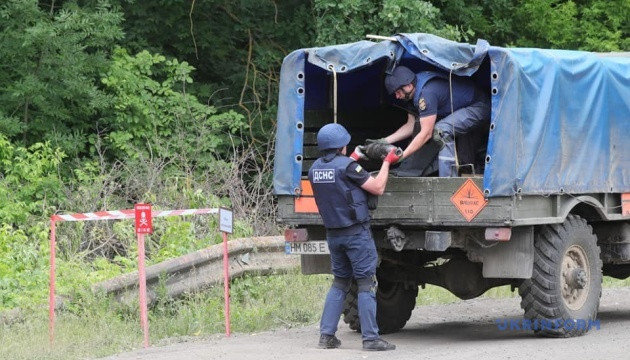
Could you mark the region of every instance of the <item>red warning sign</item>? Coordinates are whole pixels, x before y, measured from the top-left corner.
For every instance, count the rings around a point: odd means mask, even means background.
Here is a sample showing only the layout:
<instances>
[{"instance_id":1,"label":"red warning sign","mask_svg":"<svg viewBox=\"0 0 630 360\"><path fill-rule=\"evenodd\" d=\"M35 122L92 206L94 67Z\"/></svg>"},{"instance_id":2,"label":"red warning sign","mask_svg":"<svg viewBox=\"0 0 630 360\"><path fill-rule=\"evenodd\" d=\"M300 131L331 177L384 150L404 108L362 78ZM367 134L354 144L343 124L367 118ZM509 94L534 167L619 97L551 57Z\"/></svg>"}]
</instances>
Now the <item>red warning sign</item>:
<instances>
[{"instance_id":1,"label":"red warning sign","mask_svg":"<svg viewBox=\"0 0 630 360\"><path fill-rule=\"evenodd\" d=\"M150 234L153 232L152 225L152 206L149 204L135 204L134 208L135 210L135 220L136 234Z\"/></svg>"},{"instance_id":2,"label":"red warning sign","mask_svg":"<svg viewBox=\"0 0 630 360\"><path fill-rule=\"evenodd\" d=\"M467 179L464 183L453 195L450 200L468 222L472 221L486 205L487 201L484 197L482 192L476 184L471 179Z\"/></svg>"}]
</instances>

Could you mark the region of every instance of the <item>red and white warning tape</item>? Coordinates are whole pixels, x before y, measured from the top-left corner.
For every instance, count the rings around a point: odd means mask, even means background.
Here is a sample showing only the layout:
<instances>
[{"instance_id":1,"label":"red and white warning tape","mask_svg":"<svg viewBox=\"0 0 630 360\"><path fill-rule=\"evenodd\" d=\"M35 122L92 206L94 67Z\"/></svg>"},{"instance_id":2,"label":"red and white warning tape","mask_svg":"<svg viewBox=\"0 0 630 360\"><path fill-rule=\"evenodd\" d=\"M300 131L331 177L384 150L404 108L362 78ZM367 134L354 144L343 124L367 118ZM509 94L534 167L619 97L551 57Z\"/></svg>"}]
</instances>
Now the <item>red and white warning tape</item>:
<instances>
[{"instance_id":1,"label":"red and white warning tape","mask_svg":"<svg viewBox=\"0 0 630 360\"><path fill-rule=\"evenodd\" d=\"M57 221L81 221L102 220L125 219L131 219L135 218L135 213L134 209L130 209L126 210L101 211L96 212L52 215L50 220ZM180 216L187 215L218 213L219 209L217 208L206 208L202 209L193 209L171 210L152 210L152 217Z\"/></svg>"}]
</instances>

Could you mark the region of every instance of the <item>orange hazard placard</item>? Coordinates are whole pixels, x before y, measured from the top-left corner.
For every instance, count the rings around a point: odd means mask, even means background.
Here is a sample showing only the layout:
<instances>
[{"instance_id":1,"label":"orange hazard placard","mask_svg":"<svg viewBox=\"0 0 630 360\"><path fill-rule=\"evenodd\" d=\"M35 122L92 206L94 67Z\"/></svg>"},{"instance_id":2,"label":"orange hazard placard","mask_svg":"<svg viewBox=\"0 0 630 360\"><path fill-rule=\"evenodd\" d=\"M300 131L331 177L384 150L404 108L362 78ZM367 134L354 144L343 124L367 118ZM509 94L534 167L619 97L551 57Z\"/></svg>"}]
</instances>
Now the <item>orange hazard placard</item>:
<instances>
[{"instance_id":1,"label":"orange hazard placard","mask_svg":"<svg viewBox=\"0 0 630 360\"><path fill-rule=\"evenodd\" d=\"M625 216L630 216L630 193L624 193L621 195L622 207L622 215Z\"/></svg>"},{"instance_id":2,"label":"orange hazard placard","mask_svg":"<svg viewBox=\"0 0 630 360\"><path fill-rule=\"evenodd\" d=\"M467 179L464 183L453 195L450 200L468 222L472 221L486 205L487 201L484 197L482 192L476 184L471 179Z\"/></svg>"},{"instance_id":3,"label":"orange hazard placard","mask_svg":"<svg viewBox=\"0 0 630 360\"><path fill-rule=\"evenodd\" d=\"M309 180L301 180L302 193L300 197L296 197L294 201L294 211L297 213L318 213L318 208L314 198L313 192L311 184Z\"/></svg>"}]
</instances>

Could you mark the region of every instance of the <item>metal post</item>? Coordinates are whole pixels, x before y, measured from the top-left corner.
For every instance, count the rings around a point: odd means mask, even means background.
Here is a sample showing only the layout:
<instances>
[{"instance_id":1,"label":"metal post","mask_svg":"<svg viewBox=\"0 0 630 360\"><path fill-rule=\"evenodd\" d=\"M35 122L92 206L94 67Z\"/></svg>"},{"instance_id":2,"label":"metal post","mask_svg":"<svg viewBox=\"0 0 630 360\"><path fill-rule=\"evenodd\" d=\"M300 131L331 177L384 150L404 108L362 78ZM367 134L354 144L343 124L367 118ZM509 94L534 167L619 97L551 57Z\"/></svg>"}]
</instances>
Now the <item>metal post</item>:
<instances>
[{"instance_id":1,"label":"metal post","mask_svg":"<svg viewBox=\"0 0 630 360\"><path fill-rule=\"evenodd\" d=\"M144 337L144 346L145 348L149 347L149 331L148 326L147 303L147 297L145 265L145 251L144 234L138 234L138 262L139 284L139 299L140 309L141 325Z\"/></svg>"},{"instance_id":2,"label":"metal post","mask_svg":"<svg viewBox=\"0 0 630 360\"><path fill-rule=\"evenodd\" d=\"M228 249L228 243L227 245L228 238L226 232L222 232L223 241L224 249L224 255L223 259L224 265L224 288L225 310L225 322L226 336L230 337L230 320L229 297L229 282Z\"/></svg>"},{"instance_id":3,"label":"metal post","mask_svg":"<svg viewBox=\"0 0 630 360\"><path fill-rule=\"evenodd\" d=\"M56 238L56 224L55 220L51 219L50 222L51 229L50 248L50 262L49 303L49 342L52 348L54 341L55 311L55 276Z\"/></svg>"}]
</instances>

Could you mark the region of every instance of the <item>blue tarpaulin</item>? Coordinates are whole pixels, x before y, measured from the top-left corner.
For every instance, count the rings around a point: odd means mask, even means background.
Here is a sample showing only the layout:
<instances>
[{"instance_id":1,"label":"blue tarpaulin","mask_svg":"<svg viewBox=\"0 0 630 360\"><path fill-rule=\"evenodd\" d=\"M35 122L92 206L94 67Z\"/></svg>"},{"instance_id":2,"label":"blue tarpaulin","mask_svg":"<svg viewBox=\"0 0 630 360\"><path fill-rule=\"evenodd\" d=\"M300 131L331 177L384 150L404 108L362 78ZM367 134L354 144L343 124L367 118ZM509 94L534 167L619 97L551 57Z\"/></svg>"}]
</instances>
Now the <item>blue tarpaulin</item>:
<instances>
[{"instance_id":1,"label":"blue tarpaulin","mask_svg":"<svg viewBox=\"0 0 630 360\"><path fill-rule=\"evenodd\" d=\"M281 70L274 171L274 194L294 194L299 187L302 170L305 103L305 93L327 90L321 78L332 73L343 74L386 62L385 71L390 71L396 64L416 61L421 66L433 67L460 76L474 76L487 58L490 65L486 80L492 95L492 113L484 179L484 193L489 197L519 194L590 193L615 193L630 192L630 142L627 138L630 134L630 58L627 53L608 56L580 51L495 47L480 39L476 45L454 42L427 34L398 34L395 41L362 41L350 44L297 50L286 56ZM356 91L383 86L381 76L357 76L344 86L356 86ZM366 80L374 78L374 84L365 84ZM312 102L317 107L317 95Z\"/></svg>"}]
</instances>

